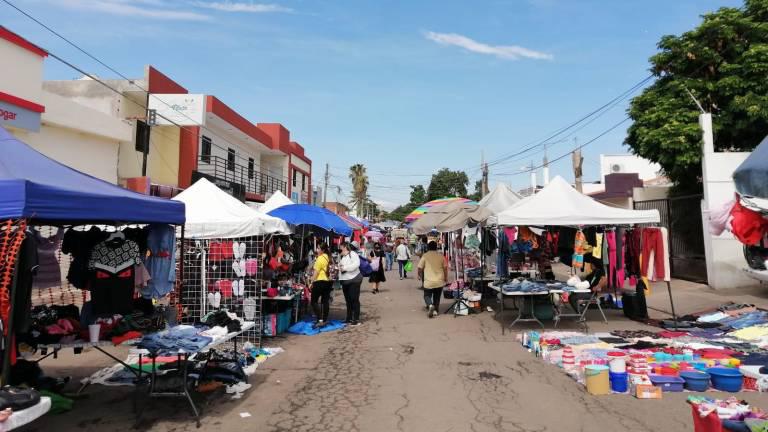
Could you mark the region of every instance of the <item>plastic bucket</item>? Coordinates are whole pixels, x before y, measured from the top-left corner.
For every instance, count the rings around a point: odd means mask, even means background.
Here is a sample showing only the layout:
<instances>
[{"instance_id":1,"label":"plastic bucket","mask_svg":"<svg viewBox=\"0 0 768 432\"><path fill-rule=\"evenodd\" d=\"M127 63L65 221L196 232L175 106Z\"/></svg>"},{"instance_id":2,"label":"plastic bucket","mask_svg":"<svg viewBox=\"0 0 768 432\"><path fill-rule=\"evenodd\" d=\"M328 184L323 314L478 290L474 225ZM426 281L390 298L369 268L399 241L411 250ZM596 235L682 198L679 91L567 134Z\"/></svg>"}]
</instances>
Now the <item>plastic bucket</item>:
<instances>
[{"instance_id":1,"label":"plastic bucket","mask_svg":"<svg viewBox=\"0 0 768 432\"><path fill-rule=\"evenodd\" d=\"M684 371L680 373L680 377L685 380L684 388L691 391L702 392L708 390L710 383L710 376L708 373L695 371Z\"/></svg>"},{"instance_id":2,"label":"plastic bucket","mask_svg":"<svg viewBox=\"0 0 768 432\"><path fill-rule=\"evenodd\" d=\"M741 391L743 384L743 375L738 369L726 368L711 368L707 370L711 377L712 385L715 389L728 392L737 392Z\"/></svg>"},{"instance_id":3,"label":"plastic bucket","mask_svg":"<svg viewBox=\"0 0 768 432\"><path fill-rule=\"evenodd\" d=\"M611 391L619 393L623 393L627 392L628 388L628 373L618 373L610 372L609 376Z\"/></svg>"},{"instance_id":4,"label":"plastic bucket","mask_svg":"<svg viewBox=\"0 0 768 432\"><path fill-rule=\"evenodd\" d=\"M585 378L587 390L591 395L606 395L611 393L609 381L609 367L602 365L588 365L585 369Z\"/></svg>"},{"instance_id":5,"label":"plastic bucket","mask_svg":"<svg viewBox=\"0 0 768 432\"><path fill-rule=\"evenodd\" d=\"M613 352L608 352L607 355L609 360L610 370L611 373L626 373L626 353L618 351Z\"/></svg>"}]
</instances>

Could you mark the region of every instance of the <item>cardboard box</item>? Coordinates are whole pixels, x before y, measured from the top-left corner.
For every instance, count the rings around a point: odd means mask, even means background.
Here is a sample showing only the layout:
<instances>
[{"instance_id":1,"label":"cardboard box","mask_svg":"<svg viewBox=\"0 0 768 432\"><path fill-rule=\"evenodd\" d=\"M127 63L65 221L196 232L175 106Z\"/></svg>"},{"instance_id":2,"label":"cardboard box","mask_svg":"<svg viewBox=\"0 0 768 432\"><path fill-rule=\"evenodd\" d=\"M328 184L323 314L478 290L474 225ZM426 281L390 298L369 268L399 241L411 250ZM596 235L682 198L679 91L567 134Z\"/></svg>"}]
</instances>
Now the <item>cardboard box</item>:
<instances>
[{"instance_id":1,"label":"cardboard box","mask_svg":"<svg viewBox=\"0 0 768 432\"><path fill-rule=\"evenodd\" d=\"M643 384L639 384L634 387L633 393L636 398L643 399L662 399L662 389L653 385Z\"/></svg>"}]
</instances>

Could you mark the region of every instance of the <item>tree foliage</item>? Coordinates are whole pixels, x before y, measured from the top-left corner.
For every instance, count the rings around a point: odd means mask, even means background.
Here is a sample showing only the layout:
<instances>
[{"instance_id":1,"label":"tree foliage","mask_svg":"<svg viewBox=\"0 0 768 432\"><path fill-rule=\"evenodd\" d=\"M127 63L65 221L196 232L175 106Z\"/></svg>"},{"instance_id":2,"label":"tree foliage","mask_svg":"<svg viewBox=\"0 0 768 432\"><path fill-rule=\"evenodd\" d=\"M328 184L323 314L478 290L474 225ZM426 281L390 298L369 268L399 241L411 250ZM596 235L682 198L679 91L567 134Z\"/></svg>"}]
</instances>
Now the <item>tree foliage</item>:
<instances>
[{"instance_id":1,"label":"tree foliage","mask_svg":"<svg viewBox=\"0 0 768 432\"><path fill-rule=\"evenodd\" d=\"M351 181L353 189L351 203L352 207L357 210L359 214L363 212L363 208L365 205L368 198L368 190L369 182L365 166L361 164L355 164L350 167L349 172L349 177Z\"/></svg>"},{"instance_id":2,"label":"tree foliage","mask_svg":"<svg viewBox=\"0 0 768 432\"><path fill-rule=\"evenodd\" d=\"M481 180L477 180L474 185L474 192L467 197L470 199L479 202L482 198L482 193L483 181Z\"/></svg>"},{"instance_id":3,"label":"tree foliage","mask_svg":"<svg viewBox=\"0 0 768 432\"><path fill-rule=\"evenodd\" d=\"M701 134L698 122L699 109L688 94L689 90L707 111L713 113L713 125L716 151L748 151L754 148L768 132L768 34L768 0L746 0L743 8L721 8L716 12L704 15L702 23L698 27L679 36L663 36L658 45L660 52L650 58L652 73L657 77L654 83L632 100L628 113L632 120L625 143L638 155L660 164L665 172L681 191L692 192L701 189Z\"/></svg>"},{"instance_id":4,"label":"tree foliage","mask_svg":"<svg viewBox=\"0 0 768 432\"><path fill-rule=\"evenodd\" d=\"M465 197L467 194L467 188L469 181L467 174L462 171L452 171L446 167L433 174L427 190L427 198L429 201L446 197Z\"/></svg>"}]
</instances>

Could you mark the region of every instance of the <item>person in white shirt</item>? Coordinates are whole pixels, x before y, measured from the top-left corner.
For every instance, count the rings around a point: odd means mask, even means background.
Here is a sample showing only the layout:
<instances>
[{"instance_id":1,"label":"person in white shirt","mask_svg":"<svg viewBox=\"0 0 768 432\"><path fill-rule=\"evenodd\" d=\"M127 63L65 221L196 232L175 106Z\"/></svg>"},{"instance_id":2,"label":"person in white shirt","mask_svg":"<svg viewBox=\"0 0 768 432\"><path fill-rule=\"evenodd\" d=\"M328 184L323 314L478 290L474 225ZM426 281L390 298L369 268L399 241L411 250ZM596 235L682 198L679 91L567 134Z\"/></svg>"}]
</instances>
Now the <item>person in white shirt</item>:
<instances>
[{"instance_id":1,"label":"person in white shirt","mask_svg":"<svg viewBox=\"0 0 768 432\"><path fill-rule=\"evenodd\" d=\"M357 252L358 246L356 242L346 243L340 245L341 257L339 264L339 278L345 298L347 313L345 323L352 326L360 325L360 290L363 277L360 271L360 258Z\"/></svg>"},{"instance_id":2,"label":"person in white shirt","mask_svg":"<svg viewBox=\"0 0 768 432\"><path fill-rule=\"evenodd\" d=\"M395 250L396 259L399 265L399 274L401 280L407 277L407 273L405 270L405 266L410 259L410 252L408 247L404 241L398 240L398 244Z\"/></svg>"}]
</instances>

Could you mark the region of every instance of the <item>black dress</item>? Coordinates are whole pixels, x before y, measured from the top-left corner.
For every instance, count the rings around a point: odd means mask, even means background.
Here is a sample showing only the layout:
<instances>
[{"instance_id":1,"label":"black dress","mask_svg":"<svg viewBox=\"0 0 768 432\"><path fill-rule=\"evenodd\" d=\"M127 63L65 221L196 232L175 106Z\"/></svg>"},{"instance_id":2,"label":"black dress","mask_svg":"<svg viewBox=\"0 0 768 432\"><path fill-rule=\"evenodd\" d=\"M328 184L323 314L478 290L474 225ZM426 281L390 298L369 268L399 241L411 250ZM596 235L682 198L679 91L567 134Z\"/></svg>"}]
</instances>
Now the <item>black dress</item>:
<instances>
[{"instance_id":1,"label":"black dress","mask_svg":"<svg viewBox=\"0 0 768 432\"><path fill-rule=\"evenodd\" d=\"M379 260L379 265L378 270L370 274L369 281L371 283L384 282L386 281L385 272L385 263L386 261L384 252L378 251L372 251L369 256L372 263L374 259L375 260Z\"/></svg>"}]
</instances>

